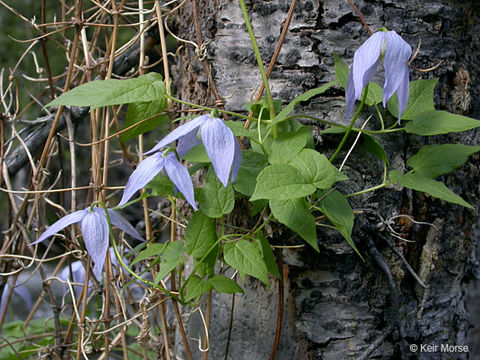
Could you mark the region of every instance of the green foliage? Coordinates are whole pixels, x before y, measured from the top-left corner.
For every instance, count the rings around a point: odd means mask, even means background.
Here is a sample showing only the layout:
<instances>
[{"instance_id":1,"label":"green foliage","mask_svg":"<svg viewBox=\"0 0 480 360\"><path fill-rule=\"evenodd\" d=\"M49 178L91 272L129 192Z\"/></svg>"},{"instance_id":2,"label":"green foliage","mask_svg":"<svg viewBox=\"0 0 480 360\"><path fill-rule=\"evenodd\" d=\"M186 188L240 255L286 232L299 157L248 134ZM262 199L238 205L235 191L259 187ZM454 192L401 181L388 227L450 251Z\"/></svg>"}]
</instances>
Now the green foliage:
<instances>
[{"instance_id":1,"label":"green foliage","mask_svg":"<svg viewBox=\"0 0 480 360\"><path fill-rule=\"evenodd\" d=\"M247 150L242 152L243 160L239 170L237 177L233 185L234 189L243 195L250 196L254 193L256 181L258 174L269 164L266 158L263 154L249 150Z\"/></svg>"},{"instance_id":2,"label":"green foliage","mask_svg":"<svg viewBox=\"0 0 480 360\"><path fill-rule=\"evenodd\" d=\"M409 97L406 109L402 114L402 120L413 120L415 116L424 112L434 111L434 101L433 103L434 90L438 82L438 79L428 79L426 80L418 80L410 82L409 87ZM398 117L398 98L396 94L387 102L387 108L394 117Z\"/></svg>"},{"instance_id":3,"label":"green foliage","mask_svg":"<svg viewBox=\"0 0 480 360\"><path fill-rule=\"evenodd\" d=\"M166 108L166 103L165 99L148 102L139 102L131 103L128 107L125 124L125 129L139 122L148 118L152 118L151 119L128 130L121 135L122 141L127 141L147 132L159 127L164 128L164 130L168 130L169 117L166 115L160 115Z\"/></svg>"},{"instance_id":4,"label":"green foliage","mask_svg":"<svg viewBox=\"0 0 480 360\"><path fill-rule=\"evenodd\" d=\"M351 247L361 256L354 243L352 238L352 234L354 223L354 216L353 211L346 197L338 191L336 190L330 192L319 192L319 198L324 197L320 203L320 210L337 229L346 240Z\"/></svg>"},{"instance_id":5,"label":"green foliage","mask_svg":"<svg viewBox=\"0 0 480 360\"><path fill-rule=\"evenodd\" d=\"M2 345L6 345L3 340L8 340L12 344L0 347L0 358L7 360L17 360L19 355L23 357L32 359L35 358L39 350L46 346L53 345L54 339L54 324L53 320L47 321L44 319L36 319L30 321L29 326L23 329L24 321L15 321L3 324L2 329ZM68 326L69 320L63 318L59 320L62 325ZM18 339L26 339L35 336L35 342L25 340L21 341L14 341Z\"/></svg>"},{"instance_id":6,"label":"green foliage","mask_svg":"<svg viewBox=\"0 0 480 360\"><path fill-rule=\"evenodd\" d=\"M314 89L311 89L302 94L298 96L293 100L280 112L276 116L272 124L277 124L285 120L291 113L294 110L295 106L302 102L310 99L315 96L322 94L332 87L337 81L333 81Z\"/></svg>"},{"instance_id":7,"label":"green foliage","mask_svg":"<svg viewBox=\"0 0 480 360\"><path fill-rule=\"evenodd\" d=\"M303 178L309 183L320 189L328 189L332 187L335 182L349 179L334 166L332 165L324 155L312 149L303 149L296 157L289 162L289 164L299 170Z\"/></svg>"},{"instance_id":8,"label":"green foliage","mask_svg":"<svg viewBox=\"0 0 480 360\"><path fill-rule=\"evenodd\" d=\"M270 150L269 160L270 164L283 164L287 163L297 155L307 144L308 140L311 136L311 131L310 127L301 127L298 131L279 134L277 138L272 143Z\"/></svg>"},{"instance_id":9,"label":"green foliage","mask_svg":"<svg viewBox=\"0 0 480 360\"><path fill-rule=\"evenodd\" d=\"M319 251L317 242L315 218L314 217L309 210L306 202L304 198L300 198L296 199L278 200L271 199L269 203L272 213L276 220L285 225L298 234L317 251Z\"/></svg>"},{"instance_id":10,"label":"green foliage","mask_svg":"<svg viewBox=\"0 0 480 360\"><path fill-rule=\"evenodd\" d=\"M232 185L230 184L225 188L218 179L215 174L212 166L207 174L206 183L200 192L199 201L200 209L208 216L212 218L218 218L232 211L235 203L234 193Z\"/></svg>"},{"instance_id":11,"label":"green foliage","mask_svg":"<svg viewBox=\"0 0 480 360\"><path fill-rule=\"evenodd\" d=\"M281 275L278 269L273 252L270 245L263 232L259 231L257 233L257 238L260 243L260 247L262 251L263 260L264 260L267 267L268 272L277 278L281 279Z\"/></svg>"},{"instance_id":12,"label":"green foliage","mask_svg":"<svg viewBox=\"0 0 480 360\"><path fill-rule=\"evenodd\" d=\"M111 79L105 80L98 80L85 83L63 94L46 105L47 107L64 105L75 106L88 106L93 109L105 106L135 103L159 101L161 102L166 101L165 94L166 94L165 85L160 74L152 73L135 78L124 80Z\"/></svg>"},{"instance_id":13,"label":"green foliage","mask_svg":"<svg viewBox=\"0 0 480 360\"><path fill-rule=\"evenodd\" d=\"M200 143L193 147L188 153L183 156L183 159L193 163L210 163L210 160L202 143Z\"/></svg>"},{"instance_id":14,"label":"green foliage","mask_svg":"<svg viewBox=\"0 0 480 360\"><path fill-rule=\"evenodd\" d=\"M139 262L143 261L151 257L155 257L161 255L167 244L161 244L155 243L153 244L149 244L145 250L139 252L138 254L130 264L132 266Z\"/></svg>"},{"instance_id":15,"label":"green foliage","mask_svg":"<svg viewBox=\"0 0 480 360\"><path fill-rule=\"evenodd\" d=\"M432 178L435 178L439 176L450 172L464 164L470 155L480 151L480 146L471 146L460 144L444 144L440 145L428 145L421 148L419 152L407 160L407 165L413 168L416 174Z\"/></svg>"},{"instance_id":16,"label":"green foliage","mask_svg":"<svg viewBox=\"0 0 480 360\"><path fill-rule=\"evenodd\" d=\"M218 275L214 275L208 279L207 282L215 291L222 293L232 294L237 293L242 293L244 292L242 288L233 280L224 276Z\"/></svg>"},{"instance_id":17,"label":"green foliage","mask_svg":"<svg viewBox=\"0 0 480 360\"><path fill-rule=\"evenodd\" d=\"M152 196L161 196L165 197L174 195L174 186L172 182L167 178L161 174L155 176L146 187L152 189Z\"/></svg>"},{"instance_id":18,"label":"green foliage","mask_svg":"<svg viewBox=\"0 0 480 360\"><path fill-rule=\"evenodd\" d=\"M158 272L155 276L155 284L157 284L169 273L174 270L177 266L181 265L185 261L184 252L184 244L179 241L175 241L167 244L165 249L163 251L162 258L160 264L160 268Z\"/></svg>"},{"instance_id":19,"label":"green foliage","mask_svg":"<svg viewBox=\"0 0 480 360\"><path fill-rule=\"evenodd\" d=\"M253 276L261 281L268 286L270 285L268 277L268 273L266 265L256 244L243 239L236 242L228 242L224 248L224 258L225 262L242 273Z\"/></svg>"},{"instance_id":20,"label":"green foliage","mask_svg":"<svg viewBox=\"0 0 480 360\"><path fill-rule=\"evenodd\" d=\"M185 301L189 301L195 298L199 297L210 290L213 286L207 282L203 280L199 277L195 275L191 275L189 279L187 285L185 295Z\"/></svg>"},{"instance_id":21,"label":"green foliage","mask_svg":"<svg viewBox=\"0 0 480 360\"><path fill-rule=\"evenodd\" d=\"M455 132L461 132L480 127L480 121L467 117L450 113L445 111L431 111L427 112L424 112L415 116L412 121L406 124L405 128L405 132L425 136L444 134Z\"/></svg>"},{"instance_id":22,"label":"green foliage","mask_svg":"<svg viewBox=\"0 0 480 360\"><path fill-rule=\"evenodd\" d=\"M413 173L407 174L402 174L396 170L392 170L389 175L390 179L397 182L404 187L423 192L433 197L466 207L470 209L475 210L472 206L460 197L455 194L442 183L434 180L428 177Z\"/></svg>"},{"instance_id":23,"label":"green foliage","mask_svg":"<svg viewBox=\"0 0 480 360\"><path fill-rule=\"evenodd\" d=\"M249 102L246 103L246 107L248 111L253 113L253 117L258 118L260 118L264 120L268 120L270 117L267 98L263 97L257 103ZM275 113L277 113L281 111L282 101L277 99L273 99L274 109L275 109Z\"/></svg>"},{"instance_id":24,"label":"green foliage","mask_svg":"<svg viewBox=\"0 0 480 360\"><path fill-rule=\"evenodd\" d=\"M193 214L189 221L184 235L185 241L185 251L196 259L200 259L207 254L216 241L217 237L215 226L215 219L209 217L200 210Z\"/></svg>"},{"instance_id":25,"label":"green foliage","mask_svg":"<svg viewBox=\"0 0 480 360\"><path fill-rule=\"evenodd\" d=\"M338 81L345 90L346 90L348 77L350 70L349 68L338 55L334 53L333 55L334 59L334 64L335 74Z\"/></svg>"},{"instance_id":26,"label":"green foliage","mask_svg":"<svg viewBox=\"0 0 480 360\"><path fill-rule=\"evenodd\" d=\"M380 143L378 142L374 136L364 133L363 132L362 136L366 150L370 153L375 157L385 163L388 164L388 160L387 155L384 149Z\"/></svg>"},{"instance_id":27,"label":"green foliage","mask_svg":"<svg viewBox=\"0 0 480 360\"><path fill-rule=\"evenodd\" d=\"M295 199L312 194L316 190L315 186L302 176L301 172L291 165L281 164L276 164L268 166L262 170L258 176L255 191L250 200L265 199L285 200L290 199Z\"/></svg>"}]
</instances>

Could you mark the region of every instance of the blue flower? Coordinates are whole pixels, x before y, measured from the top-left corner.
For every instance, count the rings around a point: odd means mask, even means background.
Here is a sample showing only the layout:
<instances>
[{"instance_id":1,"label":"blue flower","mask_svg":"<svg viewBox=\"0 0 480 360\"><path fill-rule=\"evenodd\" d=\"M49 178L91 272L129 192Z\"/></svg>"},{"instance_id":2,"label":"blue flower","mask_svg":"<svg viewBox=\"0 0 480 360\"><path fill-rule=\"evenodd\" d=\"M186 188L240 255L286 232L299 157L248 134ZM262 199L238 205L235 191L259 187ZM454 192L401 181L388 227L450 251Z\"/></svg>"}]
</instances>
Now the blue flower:
<instances>
[{"instance_id":1,"label":"blue flower","mask_svg":"<svg viewBox=\"0 0 480 360\"><path fill-rule=\"evenodd\" d=\"M75 289L75 295L78 299L84 283L85 282L86 272L82 263L79 259L78 261L72 262L70 266L65 267L59 274L58 277L62 280L66 282L72 280L73 284L72 285L73 289ZM90 285L93 283L89 280L88 293L90 293ZM66 284L65 288L68 292L68 287ZM71 274L71 279L69 278Z\"/></svg>"},{"instance_id":2,"label":"blue flower","mask_svg":"<svg viewBox=\"0 0 480 360\"><path fill-rule=\"evenodd\" d=\"M366 41L361 45L355 53L352 67L348 78L346 91L347 113L346 119L348 119L354 107L355 100L360 98L364 87L370 82L376 71L378 66L384 56L385 70L385 81L383 89L383 104L385 108L388 99L397 91L398 99L399 122L403 112L407 105L409 93L409 83L408 64L412 51L411 47L394 31L385 32L381 31L375 33Z\"/></svg>"},{"instance_id":3,"label":"blue flower","mask_svg":"<svg viewBox=\"0 0 480 360\"><path fill-rule=\"evenodd\" d=\"M28 290L22 285L16 285L13 290L13 295L19 296L24 302L27 306L28 310L30 310L33 308L33 304L31 296ZM11 284L11 279L9 278L6 283L0 300L0 317L5 312L7 303L7 299Z\"/></svg>"},{"instance_id":4,"label":"blue flower","mask_svg":"<svg viewBox=\"0 0 480 360\"><path fill-rule=\"evenodd\" d=\"M211 161L216 174L221 183L226 187L231 173L231 182L235 179L239 169L241 161L241 151L240 146L234 135L221 119L213 117L209 115L202 115L185 124L180 126L167 135L150 150L145 154L150 154L179 139L177 151L180 157L182 157L201 141L205 148L207 154Z\"/></svg>"},{"instance_id":5,"label":"blue flower","mask_svg":"<svg viewBox=\"0 0 480 360\"><path fill-rule=\"evenodd\" d=\"M196 211L197 209L194 197L193 185L188 171L177 159L176 155L172 152L159 152L142 161L129 178L124 190L122 198L118 206L122 206L140 189L146 185L160 172L164 170L177 189L185 196L185 198Z\"/></svg>"},{"instance_id":6,"label":"blue flower","mask_svg":"<svg viewBox=\"0 0 480 360\"><path fill-rule=\"evenodd\" d=\"M94 262L93 272L97 279L100 279L109 243L109 228L107 219L104 210L96 207L91 212L89 208L83 210L77 211L62 218L53 224L34 242L31 245L41 242L68 226L74 223L81 223L79 224L83 237L84 243L88 253ZM138 233L133 226L114 210L107 209L112 225L116 226L134 238L144 242L144 239Z\"/></svg>"},{"instance_id":7,"label":"blue flower","mask_svg":"<svg viewBox=\"0 0 480 360\"><path fill-rule=\"evenodd\" d=\"M63 282L72 281L72 287L75 292L75 296L78 298L85 282L86 272L82 261L78 260L73 262L68 266L64 267L58 276ZM113 275L116 276L117 274L116 269L118 265L118 261L113 247L109 248L110 259L113 269ZM90 279L88 287L88 294L90 293L92 285L92 281ZM65 283L64 286L65 290L68 291L68 287ZM124 257L123 260L125 263L129 263Z\"/></svg>"}]
</instances>

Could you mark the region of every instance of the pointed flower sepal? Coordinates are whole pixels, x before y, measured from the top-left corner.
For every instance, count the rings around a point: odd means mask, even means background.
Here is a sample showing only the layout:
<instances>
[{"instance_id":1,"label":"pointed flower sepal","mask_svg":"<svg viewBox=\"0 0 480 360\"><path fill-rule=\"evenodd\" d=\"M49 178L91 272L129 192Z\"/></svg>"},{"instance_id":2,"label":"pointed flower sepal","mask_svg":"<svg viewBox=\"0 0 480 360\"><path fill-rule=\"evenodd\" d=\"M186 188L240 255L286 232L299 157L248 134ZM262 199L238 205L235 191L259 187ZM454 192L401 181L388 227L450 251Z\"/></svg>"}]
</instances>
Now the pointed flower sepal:
<instances>
[{"instance_id":1,"label":"pointed flower sepal","mask_svg":"<svg viewBox=\"0 0 480 360\"><path fill-rule=\"evenodd\" d=\"M88 253L94 262L93 272L97 279L101 279L102 271L109 242L109 236L110 232L105 210L97 207L93 207L78 211L67 215L50 226L38 239L38 240L29 245L33 245L43 241L68 226L75 223L79 223L86 249ZM141 241L145 241L138 233L133 226L114 210L107 209L111 224L116 226L120 229L134 238Z\"/></svg>"},{"instance_id":2,"label":"pointed flower sepal","mask_svg":"<svg viewBox=\"0 0 480 360\"><path fill-rule=\"evenodd\" d=\"M179 140L177 148L180 159L191 150L198 143L202 142L218 178L224 187L227 187L229 179L233 182L237 176L240 165L242 159L240 146L232 131L221 119L207 115L202 115L185 124L180 126L171 132L159 142L149 151L145 154L151 154L161 149L174 141Z\"/></svg>"},{"instance_id":3,"label":"pointed flower sepal","mask_svg":"<svg viewBox=\"0 0 480 360\"><path fill-rule=\"evenodd\" d=\"M180 163L173 151L165 151L162 153L158 152L142 161L128 179L122 198L118 206L121 206L127 203L132 196L139 190L145 187L156 175L162 171L164 171L178 190L182 193L189 204L197 211L197 207L195 203L193 184L187 169Z\"/></svg>"},{"instance_id":4,"label":"pointed flower sepal","mask_svg":"<svg viewBox=\"0 0 480 360\"><path fill-rule=\"evenodd\" d=\"M412 50L409 44L404 41L395 31L380 31L375 33L360 46L355 53L352 67L348 77L346 93L347 110L346 119L348 119L354 107L355 101L360 99L363 90L372 79L376 72L378 66L384 57L385 69L385 81L383 89L383 104L385 108L387 101L397 92L398 97L399 115L399 122L403 112L407 105L409 94L409 85L408 62L411 56Z\"/></svg>"}]
</instances>

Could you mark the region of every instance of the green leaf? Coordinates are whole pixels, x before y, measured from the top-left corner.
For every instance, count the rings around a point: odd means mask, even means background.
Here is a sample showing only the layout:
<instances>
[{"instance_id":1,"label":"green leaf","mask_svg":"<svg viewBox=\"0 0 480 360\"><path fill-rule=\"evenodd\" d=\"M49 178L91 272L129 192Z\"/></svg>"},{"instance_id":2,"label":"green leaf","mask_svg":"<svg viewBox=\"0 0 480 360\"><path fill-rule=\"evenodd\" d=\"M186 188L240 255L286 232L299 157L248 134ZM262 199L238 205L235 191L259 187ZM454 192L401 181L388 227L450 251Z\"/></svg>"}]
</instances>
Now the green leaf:
<instances>
[{"instance_id":1,"label":"green leaf","mask_svg":"<svg viewBox=\"0 0 480 360\"><path fill-rule=\"evenodd\" d=\"M200 259L201 258L195 259L194 257L194 265L198 274L203 277L206 276L212 276L214 272L217 259L218 251L219 247L217 244L208 254L205 258ZM203 260L201 263L198 261Z\"/></svg>"},{"instance_id":2,"label":"green leaf","mask_svg":"<svg viewBox=\"0 0 480 360\"><path fill-rule=\"evenodd\" d=\"M162 253L166 246L166 244L163 244L155 243L153 244L149 244L146 249L140 252L139 252L138 256L134 258L130 265L132 266L137 263L144 260L154 256L158 256Z\"/></svg>"},{"instance_id":3,"label":"green leaf","mask_svg":"<svg viewBox=\"0 0 480 360\"><path fill-rule=\"evenodd\" d=\"M143 120L163 112L166 108L166 101L164 98L159 101L155 101L138 103L133 103L128 106L125 124L125 129ZM131 139L135 138L139 135L154 129L162 125L168 131L169 116L165 115L161 115L152 118L149 120L132 128L121 135L121 139L125 142Z\"/></svg>"},{"instance_id":4,"label":"green leaf","mask_svg":"<svg viewBox=\"0 0 480 360\"><path fill-rule=\"evenodd\" d=\"M268 101L266 97L262 97L257 103L252 102L248 102L245 104L248 111L253 113L253 118L259 118L261 113L261 119L266 120L270 119L270 113ZM283 104L281 100L277 99L273 99L273 102L275 113L279 113Z\"/></svg>"},{"instance_id":5,"label":"green leaf","mask_svg":"<svg viewBox=\"0 0 480 360\"><path fill-rule=\"evenodd\" d=\"M244 124L243 122L235 121L225 121L224 123L230 128L236 137L240 137L243 136L249 138L255 138L258 136L257 135L256 131L248 130L244 128Z\"/></svg>"},{"instance_id":6,"label":"green leaf","mask_svg":"<svg viewBox=\"0 0 480 360\"><path fill-rule=\"evenodd\" d=\"M320 132L322 135L325 134L341 134L346 132L346 128L342 127L336 126L333 125L325 129Z\"/></svg>"},{"instance_id":7,"label":"green leaf","mask_svg":"<svg viewBox=\"0 0 480 360\"><path fill-rule=\"evenodd\" d=\"M184 244L180 241L175 241L167 244L167 245L163 252L159 271L155 276L154 283L157 284L169 273L186 260L183 256L184 250Z\"/></svg>"},{"instance_id":8,"label":"green leaf","mask_svg":"<svg viewBox=\"0 0 480 360\"><path fill-rule=\"evenodd\" d=\"M251 201L261 199L275 199L279 200L294 199L306 196L311 194L317 189L309 181L302 176L301 172L291 165L281 164L275 164L269 166L262 170L258 176L255 191L250 200Z\"/></svg>"},{"instance_id":9,"label":"green leaf","mask_svg":"<svg viewBox=\"0 0 480 360\"><path fill-rule=\"evenodd\" d=\"M285 225L299 235L318 252L319 250L317 240L315 219L309 210L306 202L304 198L297 198L299 199L281 200L269 200L270 208L274 217L281 223Z\"/></svg>"},{"instance_id":10,"label":"green leaf","mask_svg":"<svg viewBox=\"0 0 480 360\"><path fill-rule=\"evenodd\" d=\"M425 112L415 116L412 122L408 122L405 127L405 132L425 136L443 134L454 132L460 132L469 130L475 128L480 127L480 121L478 120L463 116L454 114L444 111L431 111L429 112Z\"/></svg>"},{"instance_id":11,"label":"green leaf","mask_svg":"<svg viewBox=\"0 0 480 360\"><path fill-rule=\"evenodd\" d=\"M371 135L370 134L362 133L362 136L364 140L364 144L367 151L377 158L384 162L386 164L388 164L388 159L385 151L381 144Z\"/></svg>"},{"instance_id":12,"label":"green leaf","mask_svg":"<svg viewBox=\"0 0 480 360\"><path fill-rule=\"evenodd\" d=\"M270 285L268 277L268 273L266 265L262 257L256 244L242 239L237 242L228 242L224 248L224 258L225 262L242 273L250 275L260 280L268 286Z\"/></svg>"},{"instance_id":13,"label":"green leaf","mask_svg":"<svg viewBox=\"0 0 480 360\"><path fill-rule=\"evenodd\" d=\"M207 154L205 149L203 143L199 143L191 149L188 153L183 156L183 160L184 159L192 163L210 163L210 159Z\"/></svg>"},{"instance_id":14,"label":"green leaf","mask_svg":"<svg viewBox=\"0 0 480 360\"><path fill-rule=\"evenodd\" d=\"M315 96L322 94L338 82L336 81L332 81L317 88L311 89L302 94L298 96L293 100L280 112L276 116L274 120L270 125L271 126L278 123L284 121L288 117L295 107L295 106L301 102L306 101Z\"/></svg>"},{"instance_id":15,"label":"green leaf","mask_svg":"<svg viewBox=\"0 0 480 360\"><path fill-rule=\"evenodd\" d=\"M45 106L54 106L65 105L76 106L89 106L91 110L104 106L126 104L132 103L158 101L165 98L166 91L164 83L160 74L154 73L149 73L140 77L124 80L113 79L92 81L81 85L63 94Z\"/></svg>"},{"instance_id":16,"label":"green leaf","mask_svg":"<svg viewBox=\"0 0 480 360\"><path fill-rule=\"evenodd\" d=\"M209 217L214 218L218 218L225 214L230 213L233 209L235 200L234 195L233 186L229 183L226 188L223 186L216 176L212 167L210 167L207 175L205 187L200 191L199 201L200 209Z\"/></svg>"},{"instance_id":17,"label":"green leaf","mask_svg":"<svg viewBox=\"0 0 480 360\"><path fill-rule=\"evenodd\" d=\"M189 254L198 259L203 257L216 241L217 237L215 226L215 219L206 216L203 212L199 210L192 215L189 221L184 235L185 243L185 251Z\"/></svg>"},{"instance_id":18,"label":"green leaf","mask_svg":"<svg viewBox=\"0 0 480 360\"><path fill-rule=\"evenodd\" d=\"M354 224L354 216L353 211L346 197L338 191L336 190L327 195L320 203L320 208L322 212L327 218L337 229L359 256L362 257L355 245L352 238L352 232Z\"/></svg>"},{"instance_id":19,"label":"green leaf","mask_svg":"<svg viewBox=\"0 0 480 360\"><path fill-rule=\"evenodd\" d=\"M311 135L311 128L307 126L302 126L298 131L294 132L282 133L278 135L276 139L274 139L271 145L270 150L269 162L272 164L283 164L287 163L297 155L306 145L308 140Z\"/></svg>"},{"instance_id":20,"label":"green leaf","mask_svg":"<svg viewBox=\"0 0 480 360\"><path fill-rule=\"evenodd\" d=\"M334 53L333 55L334 57L334 66L336 77L338 81L345 90L347 86L347 84L348 76L350 71L349 67L346 65L338 55Z\"/></svg>"},{"instance_id":21,"label":"green leaf","mask_svg":"<svg viewBox=\"0 0 480 360\"><path fill-rule=\"evenodd\" d=\"M244 195L251 196L255 190L255 186L257 177L261 170L268 166L268 162L264 155L251 150L247 150L242 152L242 162L237 176L233 185L234 189Z\"/></svg>"},{"instance_id":22,"label":"green leaf","mask_svg":"<svg viewBox=\"0 0 480 360\"><path fill-rule=\"evenodd\" d=\"M418 80L410 82L409 87L409 97L406 109L402 114L402 120L412 120L415 116L424 112L434 111L434 90L438 82L438 79L428 79L426 80ZM398 98L396 94L387 102L387 109L394 117L398 117Z\"/></svg>"},{"instance_id":23,"label":"green leaf","mask_svg":"<svg viewBox=\"0 0 480 360\"><path fill-rule=\"evenodd\" d=\"M430 178L414 173L405 175L396 170L392 170L389 175L390 179L397 182L403 186L414 190L423 192L433 197L466 207L470 209L475 210L472 206L460 197L454 193L441 182L436 181Z\"/></svg>"},{"instance_id":24,"label":"green leaf","mask_svg":"<svg viewBox=\"0 0 480 360\"><path fill-rule=\"evenodd\" d=\"M342 175L338 169L330 163L325 156L312 149L303 149L296 157L289 162L289 164L299 170L303 178L308 182L320 189L327 189L331 188L337 179L337 176Z\"/></svg>"},{"instance_id":25,"label":"green leaf","mask_svg":"<svg viewBox=\"0 0 480 360\"><path fill-rule=\"evenodd\" d=\"M281 279L281 275L278 269L274 255L270 244L264 235L262 231L257 231L257 238L260 244L262 252L263 258L267 267L268 272L279 279Z\"/></svg>"},{"instance_id":26,"label":"green leaf","mask_svg":"<svg viewBox=\"0 0 480 360\"><path fill-rule=\"evenodd\" d=\"M208 279L207 282L214 290L220 293L234 294L235 293L242 293L244 292L242 288L233 280L224 276L218 275L214 275Z\"/></svg>"},{"instance_id":27,"label":"green leaf","mask_svg":"<svg viewBox=\"0 0 480 360\"><path fill-rule=\"evenodd\" d=\"M152 196L162 196L164 197L170 195L174 196L174 186L172 182L164 176L160 174L156 176L146 185L146 188L148 188L152 189Z\"/></svg>"},{"instance_id":28,"label":"green leaf","mask_svg":"<svg viewBox=\"0 0 480 360\"><path fill-rule=\"evenodd\" d=\"M262 199L260 200L252 201L251 203L252 205L251 216L255 216L267 206L268 206L268 200L266 199Z\"/></svg>"},{"instance_id":29,"label":"green leaf","mask_svg":"<svg viewBox=\"0 0 480 360\"><path fill-rule=\"evenodd\" d=\"M443 174L448 173L459 167L465 163L470 155L480 151L480 146L471 146L460 144L444 144L440 145L428 145L421 148L419 152L407 160L407 165L413 168L416 174L422 175L431 178L435 178Z\"/></svg>"},{"instance_id":30,"label":"green leaf","mask_svg":"<svg viewBox=\"0 0 480 360\"><path fill-rule=\"evenodd\" d=\"M370 82L368 86L368 92L366 97L365 102L367 105L372 106L379 103L383 101L383 91L381 87L377 84L373 82Z\"/></svg>"},{"instance_id":31,"label":"green leaf","mask_svg":"<svg viewBox=\"0 0 480 360\"><path fill-rule=\"evenodd\" d=\"M191 275L189 279L186 287L185 298L186 301L189 301L195 298L199 297L210 290L212 286L207 282L206 282L196 275Z\"/></svg>"}]
</instances>

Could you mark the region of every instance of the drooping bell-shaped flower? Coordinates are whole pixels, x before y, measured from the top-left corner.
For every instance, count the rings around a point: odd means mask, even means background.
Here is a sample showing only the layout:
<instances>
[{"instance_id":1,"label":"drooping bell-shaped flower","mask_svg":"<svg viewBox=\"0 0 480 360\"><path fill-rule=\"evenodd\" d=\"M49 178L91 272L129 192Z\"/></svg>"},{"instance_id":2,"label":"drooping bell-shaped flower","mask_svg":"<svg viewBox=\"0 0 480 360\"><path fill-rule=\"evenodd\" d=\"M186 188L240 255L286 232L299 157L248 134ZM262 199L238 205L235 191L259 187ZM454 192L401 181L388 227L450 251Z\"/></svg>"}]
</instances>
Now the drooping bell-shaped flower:
<instances>
[{"instance_id":1,"label":"drooping bell-shaped flower","mask_svg":"<svg viewBox=\"0 0 480 360\"><path fill-rule=\"evenodd\" d=\"M236 177L241 163L241 151L240 146L233 133L225 124L221 119L207 115L203 115L175 129L166 136L149 151L146 154L154 153L174 141L179 140L177 151L180 157L182 157L201 141L205 148L207 154L211 161L216 174L221 183L226 187L228 183L230 175L233 182Z\"/></svg>"},{"instance_id":2,"label":"drooping bell-shaped flower","mask_svg":"<svg viewBox=\"0 0 480 360\"><path fill-rule=\"evenodd\" d=\"M75 296L78 298L83 285L85 281L86 272L82 262L79 260L71 263L70 266L65 266L59 274L58 277L65 282L69 281L73 282L72 286L75 292ZM88 287L88 292L90 292L90 288L91 280ZM68 292L68 287L65 283L65 288Z\"/></svg>"},{"instance_id":3,"label":"drooping bell-shaped flower","mask_svg":"<svg viewBox=\"0 0 480 360\"><path fill-rule=\"evenodd\" d=\"M395 31L380 31L375 33L357 49L355 53L352 67L348 78L346 91L347 113L346 119L348 119L354 107L355 100L360 99L362 92L365 87L372 79L377 70L378 66L384 57L385 71L385 81L383 89L383 104L385 108L388 99L397 91L398 101L399 122L403 112L407 105L409 93L409 85L408 62L411 56L412 50L409 44L404 41Z\"/></svg>"},{"instance_id":4,"label":"drooping bell-shaped flower","mask_svg":"<svg viewBox=\"0 0 480 360\"><path fill-rule=\"evenodd\" d=\"M79 259L66 266L61 270L58 276L65 283L64 285L65 291L70 291L66 282L72 282L72 286L74 290L76 298L79 296L85 281L86 273L83 263ZM116 270L118 263L117 258L113 247L109 248L110 259L112 266L114 270L113 274L116 275ZM92 283L93 282L89 281L88 289L88 293L90 293ZM127 259L123 259L124 263L128 263Z\"/></svg>"},{"instance_id":5,"label":"drooping bell-shaped flower","mask_svg":"<svg viewBox=\"0 0 480 360\"><path fill-rule=\"evenodd\" d=\"M139 190L145 186L159 173L163 170L173 183L178 190L183 194L185 198L196 211L197 209L195 202L193 184L187 169L179 162L176 156L173 152L159 152L142 161L132 174L130 176L125 187L122 198L118 206L122 206Z\"/></svg>"},{"instance_id":6,"label":"drooping bell-shaped flower","mask_svg":"<svg viewBox=\"0 0 480 360\"><path fill-rule=\"evenodd\" d=\"M100 279L109 243L109 228L107 219L104 210L96 207L91 210L89 208L69 214L59 220L53 224L34 242L31 245L41 242L68 226L75 223L79 223L86 249L88 253L94 262L93 272L97 279ZM141 241L145 241L138 233L133 226L114 210L108 208L108 212L111 224L116 226L129 235Z\"/></svg>"},{"instance_id":7,"label":"drooping bell-shaped flower","mask_svg":"<svg viewBox=\"0 0 480 360\"><path fill-rule=\"evenodd\" d=\"M26 306L29 311L33 308L33 304L31 296L28 290L22 285L18 285L14 287L12 295L17 296L22 299ZM12 279L8 279L3 290L2 295L0 299L0 316L5 312L7 304L7 300L8 294L10 290Z\"/></svg>"}]
</instances>

